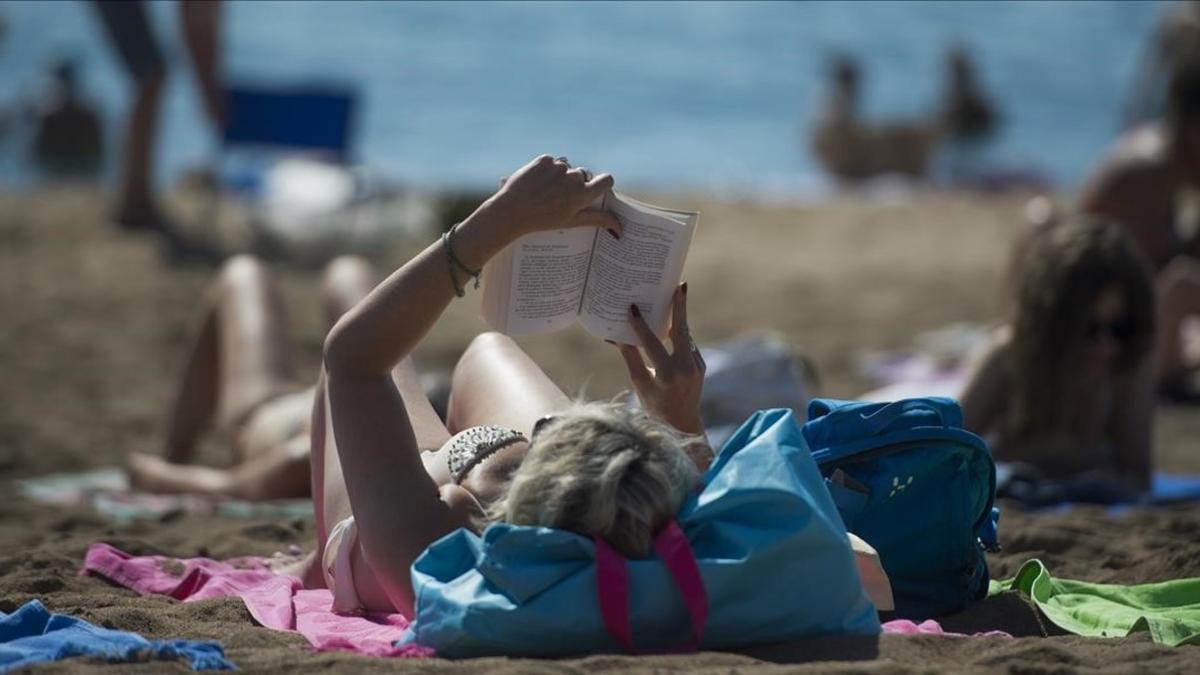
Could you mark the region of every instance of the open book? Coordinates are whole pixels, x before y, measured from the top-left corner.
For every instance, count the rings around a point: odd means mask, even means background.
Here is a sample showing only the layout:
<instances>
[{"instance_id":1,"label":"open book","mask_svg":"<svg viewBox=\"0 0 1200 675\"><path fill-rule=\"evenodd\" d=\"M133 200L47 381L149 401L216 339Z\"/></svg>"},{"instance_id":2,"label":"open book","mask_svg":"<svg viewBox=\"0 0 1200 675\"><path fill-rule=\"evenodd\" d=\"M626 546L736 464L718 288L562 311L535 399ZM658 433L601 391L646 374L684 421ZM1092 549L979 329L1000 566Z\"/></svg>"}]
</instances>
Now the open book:
<instances>
[{"instance_id":1,"label":"open book","mask_svg":"<svg viewBox=\"0 0 1200 675\"><path fill-rule=\"evenodd\" d=\"M628 344L638 344L628 321L630 305L635 303L652 330L662 337L669 324L672 295L682 276L684 262L699 214L654 207L610 190L597 207L612 212L624 227L619 240L600 228L577 228L533 233L520 237L485 266L482 315L496 330L508 334L544 333L559 330L577 320L591 333L605 339Z\"/></svg>"}]
</instances>

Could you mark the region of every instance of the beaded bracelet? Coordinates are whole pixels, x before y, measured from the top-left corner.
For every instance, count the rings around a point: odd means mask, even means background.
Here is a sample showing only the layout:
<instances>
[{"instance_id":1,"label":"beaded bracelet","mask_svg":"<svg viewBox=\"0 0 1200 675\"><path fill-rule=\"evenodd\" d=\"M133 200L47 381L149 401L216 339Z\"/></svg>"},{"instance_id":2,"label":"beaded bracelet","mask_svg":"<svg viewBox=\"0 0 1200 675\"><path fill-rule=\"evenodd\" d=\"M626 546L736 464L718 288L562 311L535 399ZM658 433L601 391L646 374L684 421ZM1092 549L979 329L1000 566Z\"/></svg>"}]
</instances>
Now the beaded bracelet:
<instances>
[{"instance_id":1,"label":"beaded bracelet","mask_svg":"<svg viewBox=\"0 0 1200 675\"><path fill-rule=\"evenodd\" d=\"M442 244L447 256L448 266L452 284L458 297L465 297L465 289L458 283L455 271L459 270L468 276L474 278L474 288L479 289L482 270L473 270L465 265L455 254L452 247L451 236L459 224L455 224L442 234Z\"/></svg>"}]
</instances>

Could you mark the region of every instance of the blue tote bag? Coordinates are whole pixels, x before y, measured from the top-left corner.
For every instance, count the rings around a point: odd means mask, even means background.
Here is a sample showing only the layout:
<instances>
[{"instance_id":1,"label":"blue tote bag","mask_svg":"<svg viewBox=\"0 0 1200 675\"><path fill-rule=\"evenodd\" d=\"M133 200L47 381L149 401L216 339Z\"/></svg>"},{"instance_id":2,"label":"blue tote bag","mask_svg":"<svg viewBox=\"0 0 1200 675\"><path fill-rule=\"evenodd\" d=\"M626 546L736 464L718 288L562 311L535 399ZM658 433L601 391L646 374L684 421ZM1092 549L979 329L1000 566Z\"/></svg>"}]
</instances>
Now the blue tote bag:
<instances>
[{"instance_id":1,"label":"blue tote bag","mask_svg":"<svg viewBox=\"0 0 1200 675\"><path fill-rule=\"evenodd\" d=\"M413 564L412 575L416 600L414 622L402 642L428 645L447 658L492 655L557 656L627 650L631 645L614 633L603 611L614 606L612 592L628 594L615 604L628 612L626 630L640 651L674 651L684 644L709 649L725 649L832 633L877 634L880 629L876 611L863 589L842 522L791 410L758 411L723 445L697 492L683 504L675 520L689 547L703 587L704 611L696 611L693 597L684 597L680 580L658 556L625 562L622 587L597 586L597 546L589 537L549 528L493 524L481 536L461 529L433 543Z\"/></svg>"}]
</instances>

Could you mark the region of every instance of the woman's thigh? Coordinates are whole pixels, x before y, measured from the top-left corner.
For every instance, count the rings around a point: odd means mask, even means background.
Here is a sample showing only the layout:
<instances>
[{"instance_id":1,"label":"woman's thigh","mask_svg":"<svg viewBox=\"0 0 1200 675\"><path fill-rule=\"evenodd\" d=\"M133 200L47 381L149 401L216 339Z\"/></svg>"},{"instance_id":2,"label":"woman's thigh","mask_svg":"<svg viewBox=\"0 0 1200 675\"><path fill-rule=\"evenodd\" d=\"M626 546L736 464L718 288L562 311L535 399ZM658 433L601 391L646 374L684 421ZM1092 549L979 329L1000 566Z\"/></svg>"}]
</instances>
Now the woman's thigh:
<instances>
[{"instance_id":1,"label":"woman's thigh","mask_svg":"<svg viewBox=\"0 0 1200 675\"><path fill-rule=\"evenodd\" d=\"M451 433L482 424L492 424L507 427L529 435L535 422L542 417L568 407L572 401L511 338L497 333L484 333L475 338L464 353L454 372L447 415L447 425Z\"/></svg>"},{"instance_id":2,"label":"woman's thigh","mask_svg":"<svg viewBox=\"0 0 1200 675\"><path fill-rule=\"evenodd\" d=\"M218 334L218 353L219 385L217 407L217 422L220 427L229 430L244 422L250 413L264 401L297 388L292 367L289 341L282 300L265 264L249 256L236 256L225 265L214 288Z\"/></svg>"}]
</instances>

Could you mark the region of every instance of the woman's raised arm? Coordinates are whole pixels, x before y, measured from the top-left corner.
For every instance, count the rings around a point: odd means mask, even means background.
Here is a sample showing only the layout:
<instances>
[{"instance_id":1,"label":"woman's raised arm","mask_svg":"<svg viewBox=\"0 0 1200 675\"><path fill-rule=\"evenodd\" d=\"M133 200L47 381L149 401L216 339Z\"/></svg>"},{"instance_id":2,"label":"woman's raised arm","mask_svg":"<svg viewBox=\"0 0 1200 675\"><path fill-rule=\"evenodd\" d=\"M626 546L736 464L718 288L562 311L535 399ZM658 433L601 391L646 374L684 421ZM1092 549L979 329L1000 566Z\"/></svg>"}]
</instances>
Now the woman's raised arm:
<instances>
[{"instance_id":1,"label":"woman's raised arm","mask_svg":"<svg viewBox=\"0 0 1200 675\"><path fill-rule=\"evenodd\" d=\"M387 278L351 311L347 312L332 330L325 344L326 368L353 375L385 375L419 343L470 276L451 265L444 244L436 242ZM477 270L514 239L529 232L579 226L600 226L615 230L621 226L611 214L588 209L589 204L612 187L613 180L607 173L587 181L584 169L568 169L566 164L543 155L518 170L497 193L482 204L475 212L455 228L449 243L457 260L466 268Z\"/></svg>"}]
</instances>

